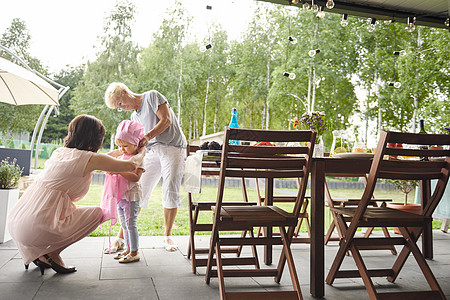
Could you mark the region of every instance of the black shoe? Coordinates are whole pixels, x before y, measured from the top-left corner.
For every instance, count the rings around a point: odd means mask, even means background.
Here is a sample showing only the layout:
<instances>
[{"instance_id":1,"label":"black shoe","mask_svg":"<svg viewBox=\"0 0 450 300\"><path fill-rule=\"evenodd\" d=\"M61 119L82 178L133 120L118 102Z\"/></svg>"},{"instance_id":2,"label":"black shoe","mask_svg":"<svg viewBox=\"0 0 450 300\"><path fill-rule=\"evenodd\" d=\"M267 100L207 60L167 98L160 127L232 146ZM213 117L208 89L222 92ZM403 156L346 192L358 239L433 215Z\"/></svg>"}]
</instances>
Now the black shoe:
<instances>
[{"instance_id":1,"label":"black shoe","mask_svg":"<svg viewBox=\"0 0 450 300\"><path fill-rule=\"evenodd\" d=\"M47 268L51 268L51 266L45 263L43 263L44 266L47 270ZM38 267L39 267L38 263L35 262L37 261L33 261L34 264ZM26 264L26 269L28 269L27 266ZM37 260L39 260L38 258Z\"/></svg>"},{"instance_id":2,"label":"black shoe","mask_svg":"<svg viewBox=\"0 0 450 300\"><path fill-rule=\"evenodd\" d=\"M43 256L46 258L47 262L54 271L61 274L64 274L76 272L76 268L74 267L72 267L66 268L60 265L53 261L53 259L46 254ZM41 270L42 274L43 274L42 268ZM46 264L44 263L40 262L43 264Z\"/></svg>"},{"instance_id":3,"label":"black shoe","mask_svg":"<svg viewBox=\"0 0 450 300\"><path fill-rule=\"evenodd\" d=\"M47 267L48 268L52 267L47 264L43 262L38 259L36 259L32 262L37 266L38 266L41 272L41 275L44 275L44 271Z\"/></svg>"}]
</instances>

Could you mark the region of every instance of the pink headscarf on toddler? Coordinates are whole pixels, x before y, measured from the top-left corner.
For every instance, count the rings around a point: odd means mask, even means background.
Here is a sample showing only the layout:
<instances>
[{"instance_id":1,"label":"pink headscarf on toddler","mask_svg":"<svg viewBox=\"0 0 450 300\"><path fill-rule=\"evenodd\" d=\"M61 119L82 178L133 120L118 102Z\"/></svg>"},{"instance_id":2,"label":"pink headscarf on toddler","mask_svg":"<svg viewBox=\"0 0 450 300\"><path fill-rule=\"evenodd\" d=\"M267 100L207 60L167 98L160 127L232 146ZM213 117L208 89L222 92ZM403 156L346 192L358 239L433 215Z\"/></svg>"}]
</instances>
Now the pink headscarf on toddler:
<instances>
[{"instance_id":1,"label":"pink headscarf on toddler","mask_svg":"<svg viewBox=\"0 0 450 300\"><path fill-rule=\"evenodd\" d=\"M117 205L124 194L129 188L128 180L118 174L106 174L104 186L104 191L101 203L101 207L103 214L102 223L111 219L111 226L117 222ZM138 145L140 140L144 137L144 129L143 125L137 122L128 120L124 120L119 125L116 132L116 140L119 139L134 145ZM126 160L130 159L133 155L122 154L122 159ZM111 249L111 241L109 241L109 246Z\"/></svg>"},{"instance_id":2,"label":"pink headscarf on toddler","mask_svg":"<svg viewBox=\"0 0 450 300\"><path fill-rule=\"evenodd\" d=\"M124 120L119 124L117 129L116 132L116 140L119 139L132 144L134 145L138 145L140 140L143 138L144 134L144 129L143 125L137 122L128 120Z\"/></svg>"}]
</instances>

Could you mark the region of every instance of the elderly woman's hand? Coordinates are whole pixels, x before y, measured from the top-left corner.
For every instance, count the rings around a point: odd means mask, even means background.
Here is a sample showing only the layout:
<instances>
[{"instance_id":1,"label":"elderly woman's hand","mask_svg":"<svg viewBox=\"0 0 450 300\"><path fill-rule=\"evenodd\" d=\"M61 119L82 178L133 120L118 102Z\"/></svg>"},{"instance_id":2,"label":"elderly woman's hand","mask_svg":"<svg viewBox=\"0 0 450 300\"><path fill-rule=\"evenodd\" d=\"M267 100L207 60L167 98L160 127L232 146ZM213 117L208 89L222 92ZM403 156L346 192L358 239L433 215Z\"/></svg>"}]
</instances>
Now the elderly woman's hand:
<instances>
[{"instance_id":1,"label":"elderly woman's hand","mask_svg":"<svg viewBox=\"0 0 450 300\"><path fill-rule=\"evenodd\" d=\"M147 135L144 135L142 139L139 142L139 148L141 148L145 147L148 143L150 139Z\"/></svg>"}]
</instances>

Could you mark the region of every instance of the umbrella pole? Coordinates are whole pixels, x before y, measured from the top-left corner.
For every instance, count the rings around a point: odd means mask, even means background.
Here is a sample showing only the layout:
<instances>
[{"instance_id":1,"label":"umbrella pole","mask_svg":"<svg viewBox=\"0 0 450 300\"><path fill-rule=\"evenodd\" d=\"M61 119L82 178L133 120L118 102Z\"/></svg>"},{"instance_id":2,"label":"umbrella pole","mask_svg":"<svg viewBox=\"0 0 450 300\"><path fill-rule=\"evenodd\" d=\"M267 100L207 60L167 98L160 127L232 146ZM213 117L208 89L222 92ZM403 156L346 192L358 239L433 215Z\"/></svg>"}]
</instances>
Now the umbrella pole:
<instances>
[{"instance_id":1,"label":"umbrella pole","mask_svg":"<svg viewBox=\"0 0 450 300\"><path fill-rule=\"evenodd\" d=\"M38 130L42 121L43 117L49 106L50 105L46 105L42 111L37 122L35 126L31 140L30 147L31 151L30 158L30 162L34 161L33 160L34 141L35 141ZM34 170L38 169L37 168L37 158L38 148L37 146L36 153L36 160L34 166ZM31 167L30 169L32 169ZM32 166L32 163L31 164Z\"/></svg>"}]
</instances>

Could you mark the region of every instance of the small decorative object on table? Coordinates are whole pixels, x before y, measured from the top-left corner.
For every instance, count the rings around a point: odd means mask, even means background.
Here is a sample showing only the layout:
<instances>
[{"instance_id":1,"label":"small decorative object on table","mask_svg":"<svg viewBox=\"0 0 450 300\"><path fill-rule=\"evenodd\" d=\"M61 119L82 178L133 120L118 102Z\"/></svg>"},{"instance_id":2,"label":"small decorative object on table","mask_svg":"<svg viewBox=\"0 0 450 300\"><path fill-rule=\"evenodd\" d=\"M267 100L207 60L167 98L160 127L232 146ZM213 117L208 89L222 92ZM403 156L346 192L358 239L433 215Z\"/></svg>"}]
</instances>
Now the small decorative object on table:
<instances>
[{"instance_id":1,"label":"small decorative object on table","mask_svg":"<svg viewBox=\"0 0 450 300\"><path fill-rule=\"evenodd\" d=\"M311 111L313 112L307 112L303 114L299 120L294 120L294 128L298 128L306 130L312 130L316 132L316 144L314 150L313 157L324 157L324 146L322 138L323 133L327 130L327 125L325 119L325 112Z\"/></svg>"}]
</instances>

